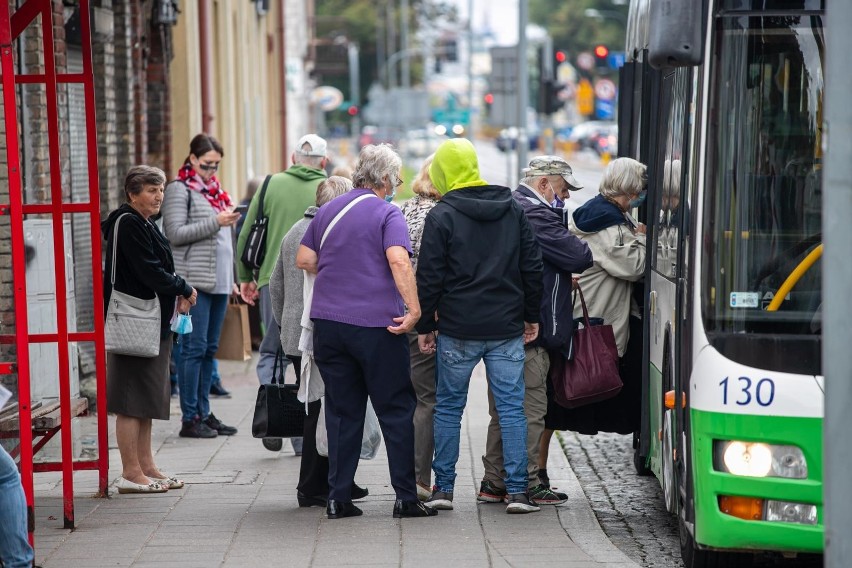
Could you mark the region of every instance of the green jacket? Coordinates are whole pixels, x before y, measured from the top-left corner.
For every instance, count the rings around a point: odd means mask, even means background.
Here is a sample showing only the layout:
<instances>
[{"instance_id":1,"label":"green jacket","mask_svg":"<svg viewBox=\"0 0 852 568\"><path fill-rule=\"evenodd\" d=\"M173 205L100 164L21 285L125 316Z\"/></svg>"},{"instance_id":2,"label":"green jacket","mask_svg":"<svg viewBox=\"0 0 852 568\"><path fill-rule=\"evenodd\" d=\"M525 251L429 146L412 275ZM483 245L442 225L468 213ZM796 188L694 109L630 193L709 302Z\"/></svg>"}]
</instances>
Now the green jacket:
<instances>
[{"instance_id":1,"label":"green jacket","mask_svg":"<svg viewBox=\"0 0 852 568\"><path fill-rule=\"evenodd\" d=\"M316 203L316 189L320 182L327 178L324 171L297 164L283 172L273 175L269 182L264 199L264 211L269 220L266 244L266 254L257 278L257 284L259 288L267 285L275 265L284 236L296 222L303 218L305 210ZM258 214L260 191L258 191L250 203L246 218L238 238L237 251L238 278L240 282L250 282L253 278L252 271L240 261L252 226Z\"/></svg>"}]
</instances>

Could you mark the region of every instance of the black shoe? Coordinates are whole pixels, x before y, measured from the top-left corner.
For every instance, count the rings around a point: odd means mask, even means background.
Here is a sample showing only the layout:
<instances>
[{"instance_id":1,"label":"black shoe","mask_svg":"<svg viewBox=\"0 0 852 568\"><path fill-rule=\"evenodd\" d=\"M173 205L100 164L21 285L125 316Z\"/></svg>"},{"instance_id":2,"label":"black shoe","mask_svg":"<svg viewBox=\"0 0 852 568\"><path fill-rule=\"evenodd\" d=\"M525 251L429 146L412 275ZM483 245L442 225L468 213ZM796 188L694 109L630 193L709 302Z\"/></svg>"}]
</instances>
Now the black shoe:
<instances>
[{"instance_id":1,"label":"black shoe","mask_svg":"<svg viewBox=\"0 0 852 568\"><path fill-rule=\"evenodd\" d=\"M543 483L528 489L530 500L537 505L558 505L564 503L568 500L567 494L555 491L545 486Z\"/></svg>"},{"instance_id":2,"label":"black shoe","mask_svg":"<svg viewBox=\"0 0 852 568\"><path fill-rule=\"evenodd\" d=\"M222 386L220 382L212 384L209 392L210 396L218 397L223 398L231 398L231 393Z\"/></svg>"},{"instance_id":3,"label":"black shoe","mask_svg":"<svg viewBox=\"0 0 852 568\"><path fill-rule=\"evenodd\" d=\"M198 420L195 420L191 422L183 422L182 427L179 433L179 437L194 438L215 438L218 434L216 430L212 429L206 424Z\"/></svg>"},{"instance_id":4,"label":"black shoe","mask_svg":"<svg viewBox=\"0 0 852 568\"><path fill-rule=\"evenodd\" d=\"M496 487L493 483L487 480L483 480L481 483L480 490L477 497L477 501L487 503L498 503L503 502L507 495L506 489Z\"/></svg>"},{"instance_id":5,"label":"black shoe","mask_svg":"<svg viewBox=\"0 0 852 568\"><path fill-rule=\"evenodd\" d=\"M276 452L280 451L283 447L283 438L263 438L262 443L265 448L270 451Z\"/></svg>"},{"instance_id":6,"label":"black shoe","mask_svg":"<svg viewBox=\"0 0 852 568\"><path fill-rule=\"evenodd\" d=\"M357 500L362 499L369 495L369 491L367 488L363 488L359 486L353 482L352 487L350 493L352 500Z\"/></svg>"},{"instance_id":7,"label":"black shoe","mask_svg":"<svg viewBox=\"0 0 852 568\"><path fill-rule=\"evenodd\" d=\"M214 430L220 435L226 436L230 436L235 434L239 431L235 428L224 424L219 420L211 413L203 421L207 426Z\"/></svg>"},{"instance_id":8,"label":"black shoe","mask_svg":"<svg viewBox=\"0 0 852 568\"><path fill-rule=\"evenodd\" d=\"M326 507L327 511L327 517L330 519L336 519L350 517L360 516L363 514L362 510L350 502L342 502L329 499Z\"/></svg>"},{"instance_id":9,"label":"black shoe","mask_svg":"<svg viewBox=\"0 0 852 568\"><path fill-rule=\"evenodd\" d=\"M528 494L524 493L516 493L512 494L508 494L506 512L510 514L522 514L540 511L540 507L530 501Z\"/></svg>"},{"instance_id":10,"label":"black shoe","mask_svg":"<svg viewBox=\"0 0 852 568\"><path fill-rule=\"evenodd\" d=\"M429 507L425 504L419 501L405 501L397 499L395 502L393 510L393 518L414 518L435 516L438 514L438 510Z\"/></svg>"},{"instance_id":11,"label":"black shoe","mask_svg":"<svg viewBox=\"0 0 852 568\"><path fill-rule=\"evenodd\" d=\"M301 491L297 491L297 499L299 506L304 508L313 506L326 507L327 505L327 497L322 495L308 496L304 495Z\"/></svg>"}]
</instances>

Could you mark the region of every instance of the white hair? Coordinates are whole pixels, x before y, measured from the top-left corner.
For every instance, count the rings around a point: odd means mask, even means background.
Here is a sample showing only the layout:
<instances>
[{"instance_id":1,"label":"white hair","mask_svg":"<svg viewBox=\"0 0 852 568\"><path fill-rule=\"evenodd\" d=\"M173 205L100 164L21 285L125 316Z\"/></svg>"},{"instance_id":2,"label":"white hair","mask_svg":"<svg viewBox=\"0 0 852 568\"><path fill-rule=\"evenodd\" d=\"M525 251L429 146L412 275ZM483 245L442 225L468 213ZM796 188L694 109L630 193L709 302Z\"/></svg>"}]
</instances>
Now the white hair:
<instances>
[{"instance_id":1,"label":"white hair","mask_svg":"<svg viewBox=\"0 0 852 568\"><path fill-rule=\"evenodd\" d=\"M353 185L350 179L340 176L331 176L318 184L316 195L316 206L319 207L352 189Z\"/></svg>"},{"instance_id":2,"label":"white hair","mask_svg":"<svg viewBox=\"0 0 852 568\"><path fill-rule=\"evenodd\" d=\"M633 196L645 188L647 177L646 173L647 167L642 163L630 158L617 158L609 163L604 172L599 187L599 193L606 198L617 198L623 196Z\"/></svg>"},{"instance_id":3,"label":"white hair","mask_svg":"<svg viewBox=\"0 0 852 568\"><path fill-rule=\"evenodd\" d=\"M392 187L394 180L394 176L398 175L402 164L401 158L389 144L370 145L363 146L353 173L352 180L355 187L361 188L380 189L389 182L383 178L387 177Z\"/></svg>"}]
</instances>

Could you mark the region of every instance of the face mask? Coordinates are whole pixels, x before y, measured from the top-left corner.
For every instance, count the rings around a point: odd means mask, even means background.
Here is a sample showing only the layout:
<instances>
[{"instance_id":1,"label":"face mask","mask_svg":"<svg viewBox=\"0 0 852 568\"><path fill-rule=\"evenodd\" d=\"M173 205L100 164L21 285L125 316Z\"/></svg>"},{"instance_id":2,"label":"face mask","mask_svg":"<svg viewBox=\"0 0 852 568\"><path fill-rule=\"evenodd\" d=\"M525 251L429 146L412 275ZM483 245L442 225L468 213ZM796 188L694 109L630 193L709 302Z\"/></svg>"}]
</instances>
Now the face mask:
<instances>
[{"instance_id":1,"label":"face mask","mask_svg":"<svg viewBox=\"0 0 852 568\"><path fill-rule=\"evenodd\" d=\"M177 334L182 335L191 333L193 329L190 315L178 313L171 323L171 330Z\"/></svg>"},{"instance_id":2,"label":"face mask","mask_svg":"<svg viewBox=\"0 0 852 568\"><path fill-rule=\"evenodd\" d=\"M395 189L392 193L385 196L384 199L387 203L392 203L396 193Z\"/></svg>"},{"instance_id":3,"label":"face mask","mask_svg":"<svg viewBox=\"0 0 852 568\"><path fill-rule=\"evenodd\" d=\"M629 202L629 206L631 209L640 207L645 201L647 195L647 191L643 190L638 197L634 199Z\"/></svg>"}]
</instances>

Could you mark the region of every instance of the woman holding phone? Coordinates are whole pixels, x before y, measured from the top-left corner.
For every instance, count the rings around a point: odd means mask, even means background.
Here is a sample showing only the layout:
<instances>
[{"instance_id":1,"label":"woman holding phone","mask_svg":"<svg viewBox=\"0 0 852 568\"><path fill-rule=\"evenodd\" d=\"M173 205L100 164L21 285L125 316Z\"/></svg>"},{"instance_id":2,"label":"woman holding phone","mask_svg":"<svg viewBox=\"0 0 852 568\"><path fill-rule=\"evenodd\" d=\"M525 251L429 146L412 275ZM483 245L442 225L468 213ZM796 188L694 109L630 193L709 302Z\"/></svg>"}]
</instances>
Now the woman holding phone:
<instances>
[{"instance_id":1,"label":"woman holding phone","mask_svg":"<svg viewBox=\"0 0 852 568\"><path fill-rule=\"evenodd\" d=\"M234 286L234 241L233 228L240 216L227 192L221 186L216 174L224 154L221 144L212 136L202 133L192 138L188 155L175 180L166 187L162 213L164 232L174 250L175 272L198 290L198 301L191 313L193 331L183 337L178 368L178 380L182 420L181 437L204 438L235 434L237 429L224 424L210 412L209 397L214 359L230 293Z\"/></svg>"}]
</instances>

